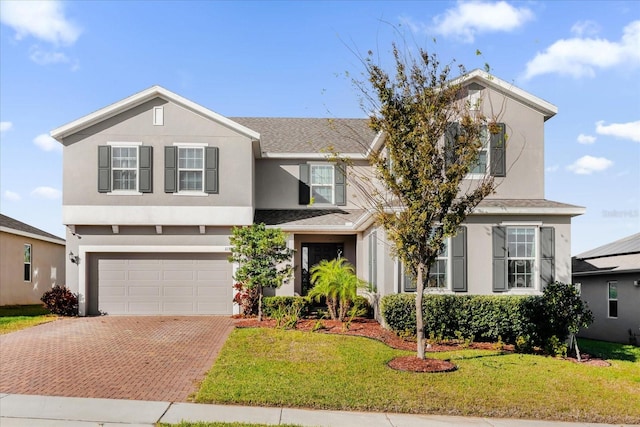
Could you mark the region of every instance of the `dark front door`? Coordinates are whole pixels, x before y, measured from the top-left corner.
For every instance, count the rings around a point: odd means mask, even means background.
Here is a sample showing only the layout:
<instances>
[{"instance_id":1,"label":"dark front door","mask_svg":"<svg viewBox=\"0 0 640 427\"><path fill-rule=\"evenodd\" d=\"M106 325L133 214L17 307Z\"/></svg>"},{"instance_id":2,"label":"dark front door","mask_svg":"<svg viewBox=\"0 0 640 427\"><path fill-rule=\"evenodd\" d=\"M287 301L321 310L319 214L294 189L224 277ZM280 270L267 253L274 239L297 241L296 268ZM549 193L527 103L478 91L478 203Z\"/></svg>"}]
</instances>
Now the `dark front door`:
<instances>
[{"instance_id":1,"label":"dark front door","mask_svg":"<svg viewBox=\"0 0 640 427\"><path fill-rule=\"evenodd\" d=\"M306 295L312 286L310 279L311 275L310 271L312 267L324 260L332 260L343 256L344 250L344 243L302 243L302 258L301 262L302 266L302 295Z\"/></svg>"}]
</instances>

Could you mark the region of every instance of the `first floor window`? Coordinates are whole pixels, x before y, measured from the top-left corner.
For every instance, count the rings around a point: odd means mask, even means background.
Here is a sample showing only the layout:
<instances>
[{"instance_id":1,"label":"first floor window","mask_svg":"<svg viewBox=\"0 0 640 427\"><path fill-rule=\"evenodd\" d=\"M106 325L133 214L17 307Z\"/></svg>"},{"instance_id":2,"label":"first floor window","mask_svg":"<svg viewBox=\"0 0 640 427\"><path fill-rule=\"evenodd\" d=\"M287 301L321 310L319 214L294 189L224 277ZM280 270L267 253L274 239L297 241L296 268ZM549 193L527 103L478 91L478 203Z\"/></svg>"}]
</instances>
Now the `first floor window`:
<instances>
[{"instance_id":1,"label":"first floor window","mask_svg":"<svg viewBox=\"0 0 640 427\"><path fill-rule=\"evenodd\" d=\"M31 244L24 244L24 281L31 282L32 273L32 248Z\"/></svg>"},{"instance_id":2,"label":"first floor window","mask_svg":"<svg viewBox=\"0 0 640 427\"><path fill-rule=\"evenodd\" d=\"M613 318L618 318L618 300L617 285L617 281L609 281L608 284L608 317Z\"/></svg>"},{"instance_id":3,"label":"first floor window","mask_svg":"<svg viewBox=\"0 0 640 427\"><path fill-rule=\"evenodd\" d=\"M134 146L113 146L111 150L112 188L113 191L125 190L126 191L138 191L138 147Z\"/></svg>"},{"instance_id":4,"label":"first floor window","mask_svg":"<svg viewBox=\"0 0 640 427\"><path fill-rule=\"evenodd\" d=\"M311 165L310 167L310 181L311 195L314 199L315 203L323 203L334 204L334 165Z\"/></svg>"},{"instance_id":5,"label":"first floor window","mask_svg":"<svg viewBox=\"0 0 640 427\"><path fill-rule=\"evenodd\" d=\"M535 239L536 231L535 227L507 227L507 258L508 272L507 279L509 288L533 288L535 281L534 277L536 254L536 250Z\"/></svg>"},{"instance_id":6,"label":"first floor window","mask_svg":"<svg viewBox=\"0 0 640 427\"><path fill-rule=\"evenodd\" d=\"M204 159L204 147L178 147L178 191L203 191Z\"/></svg>"},{"instance_id":7,"label":"first floor window","mask_svg":"<svg viewBox=\"0 0 640 427\"><path fill-rule=\"evenodd\" d=\"M449 249L448 251L449 241L445 240L443 249L439 254L437 258L431 266L428 279L424 281L424 289L445 289L449 288L447 271L449 262ZM417 289L417 284L416 279L403 265L401 282L405 292L415 292Z\"/></svg>"}]
</instances>

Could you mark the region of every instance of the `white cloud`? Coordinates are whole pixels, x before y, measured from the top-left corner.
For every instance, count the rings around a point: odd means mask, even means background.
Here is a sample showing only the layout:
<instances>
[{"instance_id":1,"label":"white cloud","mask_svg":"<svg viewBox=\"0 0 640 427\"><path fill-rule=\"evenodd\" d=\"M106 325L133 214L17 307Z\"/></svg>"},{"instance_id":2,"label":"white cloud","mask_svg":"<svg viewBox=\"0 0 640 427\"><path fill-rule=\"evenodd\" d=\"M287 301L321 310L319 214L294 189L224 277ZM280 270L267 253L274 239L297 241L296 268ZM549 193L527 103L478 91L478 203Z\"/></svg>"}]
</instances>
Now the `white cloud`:
<instances>
[{"instance_id":1,"label":"white cloud","mask_svg":"<svg viewBox=\"0 0 640 427\"><path fill-rule=\"evenodd\" d=\"M499 32L509 32L515 30L534 18L533 12L525 7L515 7L504 1L495 2L479 1L472 1L468 2L458 1L456 8L448 9L444 14L436 16L433 20L433 26L429 27L421 24L407 23L413 31L428 31L448 37L454 37L469 44L475 40L475 36L482 33Z\"/></svg>"},{"instance_id":2,"label":"white cloud","mask_svg":"<svg viewBox=\"0 0 640 427\"><path fill-rule=\"evenodd\" d=\"M593 21L588 20L586 21L580 21L574 24L571 29L572 33L578 36L589 35L595 35L600 31L600 27L597 23Z\"/></svg>"},{"instance_id":3,"label":"white cloud","mask_svg":"<svg viewBox=\"0 0 640 427\"><path fill-rule=\"evenodd\" d=\"M547 167L545 170L546 172L550 172L551 173L555 172L559 170L559 165L555 164L557 165L552 165Z\"/></svg>"},{"instance_id":4,"label":"white cloud","mask_svg":"<svg viewBox=\"0 0 640 427\"><path fill-rule=\"evenodd\" d=\"M72 45L78 38L81 32L80 28L65 16L62 2L58 1L1 1L0 6L0 22L14 29L16 33L15 37L19 40L29 36L57 45Z\"/></svg>"},{"instance_id":5,"label":"white cloud","mask_svg":"<svg viewBox=\"0 0 640 427\"><path fill-rule=\"evenodd\" d=\"M62 149L61 145L53 138L46 134L41 134L33 139L34 144L40 148L45 151L57 151Z\"/></svg>"},{"instance_id":6,"label":"white cloud","mask_svg":"<svg viewBox=\"0 0 640 427\"><path fill-rule=\"evenodd\" d=\"M577 138L577 142L581 144L591 144L595 143L596 139L596 137L589 135L587 135L580 133Z\"/></svg>"},{"instance_id":7,"label":"white cloud","mask_svg":"<svg viewBox=\"0 0 640 427\"><path fill-rule=\"evenodd\" d=\"M38 187L31 192L31 195L38 198L48 199L53 200L61 198L61 191L53 188L45 186L40 186L42 187Z\"/></svg>"},{"instance_id":8,"label":"white cloud","mask_svg":"<svg viewBox=\"0 0 640 427\"><path fill-rule=\"evenodd\" d=\"M50 51L43 49L37 45L31 46L29 57L34 63L41 65L45 65L57 63L69 63L70 61L66 54L59 51Z\"/></svg>"},{"instance_id":9,"label":"white cloud","mask_svg":"<svg viewBox=\"0 0 640 427\"><path fill-rule=\"evenodd\" d=\"M618 41L611 41L599 38L583 38L579 37L558 40L550 46L542 53L537 53L535 57L527 63L524 79L528 79L541 74L556 73L577 78L584 77L595 77L595 69L603 69L621 65L625 67L632 67L640 65L640 20L632 22L624 28L622 38Z\"/></svg>"},{"instance_id":10,"label":"white cloud","mask_svg":"<svg viewBox=\"0 0 640 427\"><path fill-rule=\"evenodd\" d=\"M7 121L4 121L0 122L0 133L3 133L10 130L13 126L12 122Z\"/></svg>"},{"instance_id":11,"label":"white cloud","mask_svg":"<svg viewBox=\"0 0 640 427\"><path fill-rule=\"evenodd\" d=\"M567 166L567 170L571 171L577 174L584 175L589 175L594 172L598 172L603 171L607 169L613 165L612 161L603 157L594 157L587 155L582 157L577 160L571 165Z\"/></svg>"},{"instance_id":12,"label":"white cloud","mask_svg":"<svg viewBox=\"0 0 640 427\"><path fill-rule=\"evenodd\" d=\"M598 121L596 124L596 131L598 134L612 136L623 139L628 139L636 142L640 142L640 119L639 121L624 123L613 123L605 126L604 121Z\"/></svg>"},{"instance_id":13,"label":"white cloud","mask_svg":"<svg viewBox=\"0 0 640 427\"><path fill-rule=\"evenodd\" d=\"M4 198L11 201L17 201L21 200L21 195L13 191L5 190L4 194Z\"/></svg>"}]
</instances>

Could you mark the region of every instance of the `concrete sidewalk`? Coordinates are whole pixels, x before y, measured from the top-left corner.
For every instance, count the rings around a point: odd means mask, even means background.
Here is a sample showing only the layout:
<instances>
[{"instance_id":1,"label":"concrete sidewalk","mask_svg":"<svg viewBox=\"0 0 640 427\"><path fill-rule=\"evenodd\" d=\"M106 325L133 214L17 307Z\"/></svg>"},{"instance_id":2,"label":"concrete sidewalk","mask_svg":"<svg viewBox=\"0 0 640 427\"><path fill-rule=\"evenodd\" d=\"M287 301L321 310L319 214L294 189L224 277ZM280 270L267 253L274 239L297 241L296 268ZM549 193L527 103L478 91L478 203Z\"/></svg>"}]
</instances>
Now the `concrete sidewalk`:
<instances>
[{"instance_id":1,"label":"concrete sidewalk","mask_svg":"<svg viewBox=\"0 0 640 427\"><path fill-rule=\"evenodd\" d=\"M0 427L55 427L60 426L79 427L154 426L156 422L175 423L182 421L213 421L259 423L272 425L291 424L306 426L349 427L356 426L379 427L440 427L449 426L472 427L509 427L541 427L564 426L570 427L605 426L605 424L581 423L569 423L528 420L481 418L356 412L252 407L182 403L82 398L5 394L0 394Z\"/></svg>"}]
</instances>

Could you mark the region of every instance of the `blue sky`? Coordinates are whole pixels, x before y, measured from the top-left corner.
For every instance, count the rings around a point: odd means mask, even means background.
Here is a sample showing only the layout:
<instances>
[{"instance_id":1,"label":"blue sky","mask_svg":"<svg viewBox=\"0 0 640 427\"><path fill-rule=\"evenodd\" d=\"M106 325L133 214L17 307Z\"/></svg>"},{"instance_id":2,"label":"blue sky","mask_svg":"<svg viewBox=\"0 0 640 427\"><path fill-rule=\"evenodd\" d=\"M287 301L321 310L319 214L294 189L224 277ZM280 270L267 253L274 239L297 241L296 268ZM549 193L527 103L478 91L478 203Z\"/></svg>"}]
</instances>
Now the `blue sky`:
<instances>
[{"instance_id":1,"label":"blue sky","mask_svg":"<svg viewBox=\"0 0 640 427\"><path fill-rule=\"evenodd\" d=\"M572 220L572 255L640 231L640 1L520 2L458 1L408 2L209 2L1 1L0 6L0 206L2 213L64 237L61 212L62 150L48 135L51 130L157 83L225 116L364 117L357 92L346 75L358 76L363 70L355 52L373 50L384 64L390 59L390 42L402 38L411 46L420 46L437 53L444 64L454 59L469 70L489 64L495 75L557 106L560 112L545 124L546 199L585 206L587 213Z\"/></svg>"}]
</instances>

